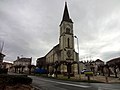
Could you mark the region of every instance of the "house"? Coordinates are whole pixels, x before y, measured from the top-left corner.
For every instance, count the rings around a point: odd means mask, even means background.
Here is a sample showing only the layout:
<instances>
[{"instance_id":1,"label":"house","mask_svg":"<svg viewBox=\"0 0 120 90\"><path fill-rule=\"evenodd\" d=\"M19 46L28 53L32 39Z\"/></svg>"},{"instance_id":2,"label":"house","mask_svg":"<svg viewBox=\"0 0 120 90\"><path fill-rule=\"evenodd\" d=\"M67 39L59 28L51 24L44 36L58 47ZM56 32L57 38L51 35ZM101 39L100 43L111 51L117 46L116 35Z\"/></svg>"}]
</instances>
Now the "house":
<instances>
[{"instance_id":1,"label":"house","mask_svg":"<svg viewBox=\"0 0 120 90\"><path fill-rule=\"evenodd\" d=\"M85 62L81 61L80 63L79 70L82 71L82 70L85 71L83 70L91 71L96 75L99 71L99 67L102 66L104 66L104 62L102 60L98 59L94 61L83 61Z\"/></svg>"},{"instance_id":2,"label":"house","mask_svg":"<svg viewBox=\"0 0 120 90\"><path fill-rule=\"evenodd\" d=\"M2 66L3 60L5 56L5 55L0 52L0 69Z\"/></svg>"},{"instance_id":3,"label":"house","mask_svg":"<svg viewBox=\"0 0 120 90\"><path fill-rule=\"evenodd\" d=\"M15 69L15 73L16 71L19 72L28 72L29 70L28 66L31 65L32 60L32 56L31 58L25 58L21 57L23 58L17 57L17 61L16 59L13 63L13 65Z\"/></svg>"},{"instance_id":4,"label":"house","mask_svg":"<svg viewBox=\"0 0 120 90\"><path fill-rule=\"evenodd\" d=\"M102 60L98 59L95 61L95 63L97 66L104 65L104 62Z\"/></svg>"},{"instance_id":5,"label":"house","mask_svg":"<svg viewBox=\"0 0 120 90\"><path fill-rule=\"evenodd\" d=\"M106 64L110 64L109 65L120 63L120 57L116 58L114 58L106 62Z\"/></svg>"},{"instance_id":6,"label":"house","mask_svg":"<svg viewBox=\"0 0 120 90\"><path fill-rule=\"evenodd\" d=\"M118 78L118 74L120 79L120 57L116 57L118 58L114 58L106 62L107 67L108 66L111 73L112 74L114 74L116 78L117 76Z\"/></svg>"},{"instance_id":7,"label":"house","mask_svg":"<svg viewBox=\"0 0 120 90\"><path fill-rule=\"evenodd\" d=\"M3 62L2 64L2 68L7 69L8 69L9 72L13 71L12 70L13 64L8 62Z\"/></svg>"},{"instance_id":8,"label":"house","mask_svg":"<svg viewBox=\"0 0 120 90\"><path fill-rule=\"evenodd\" d=\"M46 57L40 57L42 58L38 58L36 62L36 65L37 67L45 69L46 61L46 59L45 61Z\"/></svg>"}]
</instances>

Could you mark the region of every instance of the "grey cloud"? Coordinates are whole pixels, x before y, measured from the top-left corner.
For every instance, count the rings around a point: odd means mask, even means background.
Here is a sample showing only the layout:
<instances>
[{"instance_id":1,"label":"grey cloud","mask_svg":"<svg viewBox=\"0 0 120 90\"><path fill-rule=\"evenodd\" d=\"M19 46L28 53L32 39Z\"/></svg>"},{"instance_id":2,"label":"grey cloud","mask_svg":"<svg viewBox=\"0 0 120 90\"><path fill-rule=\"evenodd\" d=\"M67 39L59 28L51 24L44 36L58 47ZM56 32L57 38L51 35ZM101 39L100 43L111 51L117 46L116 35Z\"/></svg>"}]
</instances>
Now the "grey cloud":
<instances>
[{"instance_id":1,"label":"grey cloud","mask_svg":"<svg viewBox=\"0 0 120 90\"><path fill-rule=\"evenodd\" d=\"M120 57L120 51L113 51L109 52L106 52L101 54L101 56L103 60L108 61L111 59L118 57Z\"/></svg>"},{"instance_id":2,"label":"grey cloud","mask_svg":"<svg viewBox=\"0 0 120 90\"><path fill-rule=\"evenodd\" d=\"M59 39L59 25L62 18L63 11L64 5L64 0L54 0L50 1L46 0L1 0L0 3L0 39L3 39L5 42L4 53L7 55L5 59L10 60L12 61L16 59L16 56L21 55L29 57L33 57L34 61L35 61L37 57L43 56L54 46L58 43ZM114 43L119 43L120 39L119 38L119 33L120 16L119 18L120 12L119 10L120 6L120 1L118 0L69 0L68 2L68 6L70 14L70 16L74 23L74 29L75 35L79 38L80 52L84 57L87 54L95 56L99 56L101 58L105 60L107 60L115 56L119 56L119 49L115 52L111 50L110 52L102 52L101 54L101 49L105 47L107 47ZM112 35L116 34L116 37ZM81 52L83 51L84 53Z\"/></svg>"}]
</instances>

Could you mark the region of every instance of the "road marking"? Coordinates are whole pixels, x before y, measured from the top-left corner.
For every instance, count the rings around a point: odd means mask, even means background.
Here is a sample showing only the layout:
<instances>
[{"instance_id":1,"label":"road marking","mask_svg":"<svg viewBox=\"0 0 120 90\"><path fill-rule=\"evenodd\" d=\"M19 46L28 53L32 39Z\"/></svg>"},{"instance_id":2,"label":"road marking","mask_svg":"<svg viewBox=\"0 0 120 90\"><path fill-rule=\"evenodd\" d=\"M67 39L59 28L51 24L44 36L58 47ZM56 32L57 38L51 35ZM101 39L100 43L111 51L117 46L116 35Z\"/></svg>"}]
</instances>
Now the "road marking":
<instances>
[{"instance_id":1,"label":"road marking","mask_svg":"<svg viewBox=\"0 0 120 90\"><path fill-rule=\"evenodd\" d=\"M102 87L98 87L98 90L119 90L117 89L110 88Z\"/></svg>"},{"instance_id":2,"label":"road marking","mask_svg":"<svg viewBox=\"0 0 120 90\"><path fill-rule=\"evenodd\" d=\"M67 83L55 81L48 80L42 79L44 81L52 82L56 83L61 84L72 86L73 86L77 87L88 88L92 86L87 86L75 84Z\"/></svg>"}]
</instances>

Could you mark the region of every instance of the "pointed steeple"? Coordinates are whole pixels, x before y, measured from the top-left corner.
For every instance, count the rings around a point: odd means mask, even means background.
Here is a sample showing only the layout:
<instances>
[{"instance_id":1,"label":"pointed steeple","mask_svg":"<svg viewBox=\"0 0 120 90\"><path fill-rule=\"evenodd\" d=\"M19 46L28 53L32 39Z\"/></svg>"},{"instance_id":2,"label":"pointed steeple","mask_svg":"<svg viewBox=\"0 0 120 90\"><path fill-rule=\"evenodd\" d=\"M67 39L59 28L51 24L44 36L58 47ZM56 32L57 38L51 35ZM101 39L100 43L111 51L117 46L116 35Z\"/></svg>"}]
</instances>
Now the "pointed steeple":
<instances>
[{"instance_id":1,"label":"pointed steeple","mask_svg":"<svg viewBox=\"0 0 120 90\"><path fill-rule=\"evenodd\" d=\"M72 23L73 23L70 17L69 18L69 14L67 6L67 2L65 2L65 6L63 16L61 23L64 21L66 21Z\"/></svg>"}]
</instances>

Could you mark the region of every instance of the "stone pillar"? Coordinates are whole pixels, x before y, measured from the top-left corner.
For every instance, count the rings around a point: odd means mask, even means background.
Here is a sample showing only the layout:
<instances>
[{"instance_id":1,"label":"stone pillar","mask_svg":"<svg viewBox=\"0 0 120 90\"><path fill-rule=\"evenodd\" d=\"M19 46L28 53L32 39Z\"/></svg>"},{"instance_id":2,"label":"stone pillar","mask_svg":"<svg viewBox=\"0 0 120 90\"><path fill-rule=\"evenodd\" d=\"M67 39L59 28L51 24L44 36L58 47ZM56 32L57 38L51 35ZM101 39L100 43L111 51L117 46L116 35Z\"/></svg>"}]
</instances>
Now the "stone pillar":
<instances>
[{"instance_id":1,"label":"stone pillar","mask_svg":"<svg viewBox=\"0 0 120 90\"><path fill-rule=\"evenodd\" d=\"M67 66L65 65L63 65L64 69L64 72L67 72Z\"/></svg>"},{"instance_id":2,"label":"stone pillar","mask_svg":"<svg viewBox=\"0 0 120 90\"><path fill-rule=\"evenodd\" d=\"M74 64L74 75L76 79L80 79L80 75L78 73L78 64Z\"/></svg>"},{"instance_id":3,"label":"stone pillar","mask_svg":"<svg viewBox=\"0 0 120 90\"><path fill-rule=\"evenodd\" d=\"M53 70L52 66L49 66L49 71L51 74Z\"/></svg>"},{"instance_id":4,"label":"stone pillar","mask_svg":"<svg viewBox=\"0 0 120 90\"><path fill-rule=\"evenodd\" d=\"M63 64L61 64L60 68L61 74L63 74L64 70Z\"/></svg>"},{"instance_id":5,"label":"stone pillar","mask_svg":"<svg viewBox=\"0 0 120 90\"><path fill-rule=\"evenodd\" d=\"M75 64L73 65L74 69L74 74L78 74L78 64Z\"/></svg>"}]
</instances>

